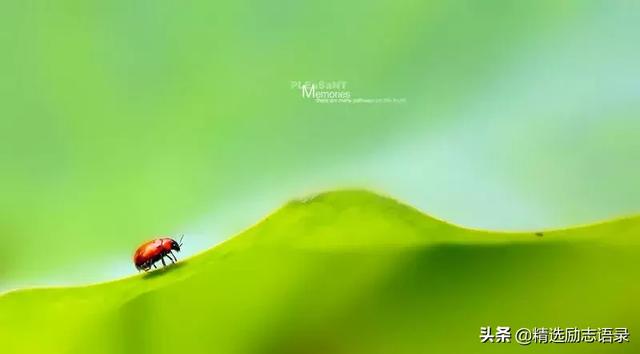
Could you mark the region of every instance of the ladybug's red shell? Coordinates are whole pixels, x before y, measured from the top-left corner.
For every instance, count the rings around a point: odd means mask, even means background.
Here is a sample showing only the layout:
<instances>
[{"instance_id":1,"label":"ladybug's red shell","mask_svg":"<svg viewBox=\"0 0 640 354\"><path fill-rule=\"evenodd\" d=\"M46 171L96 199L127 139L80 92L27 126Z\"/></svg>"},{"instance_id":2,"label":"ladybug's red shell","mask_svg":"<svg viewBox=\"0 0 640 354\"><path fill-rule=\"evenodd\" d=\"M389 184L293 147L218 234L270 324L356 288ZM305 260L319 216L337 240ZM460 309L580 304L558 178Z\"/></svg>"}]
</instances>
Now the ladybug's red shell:
<instances>
[{"instance_id":1,"label":"ladybug's red shell","mask_svg":"<svg viewBox=\"0 0 640 354\"><path fill-rule=\"evenodd\" d=\"M166 256L173 261L170 255L172 255L171 251L174 250L179 251L180 249L178 243L173 239L166 237L148 241L139 246L135 252L133 258L134 263L137 269L142 270L148 270L156 262L161 260Z\"/></svg>"}]
</instances>

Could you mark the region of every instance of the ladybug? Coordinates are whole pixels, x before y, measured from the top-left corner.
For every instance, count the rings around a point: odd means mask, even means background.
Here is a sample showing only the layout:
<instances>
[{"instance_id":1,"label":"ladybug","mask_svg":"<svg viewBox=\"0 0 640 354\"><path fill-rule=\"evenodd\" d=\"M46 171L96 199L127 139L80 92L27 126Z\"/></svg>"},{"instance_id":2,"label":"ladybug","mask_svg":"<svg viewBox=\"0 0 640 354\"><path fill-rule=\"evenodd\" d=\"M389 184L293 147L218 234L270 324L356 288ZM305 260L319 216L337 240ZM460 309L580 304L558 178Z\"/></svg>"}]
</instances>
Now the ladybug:
<instances>
[{"instance_id":1,"label":"ladybug","mask_svg":"<svg viewBox=\"0 0 640 354\"><path fill-rule=\"evenodd\" d=\"M149 271L152 266L157 269L155 263L161 260L164 267L166 265L164 257L170 258L169 259L174 265L178 258L173 254L173 250L178 252L181 250L182 242L182 236L179 243L171 238L166 237L152 240L144 243L138 247L134 254L133 259L136 268L139 270Z\"/></svg>"}]
</instances>

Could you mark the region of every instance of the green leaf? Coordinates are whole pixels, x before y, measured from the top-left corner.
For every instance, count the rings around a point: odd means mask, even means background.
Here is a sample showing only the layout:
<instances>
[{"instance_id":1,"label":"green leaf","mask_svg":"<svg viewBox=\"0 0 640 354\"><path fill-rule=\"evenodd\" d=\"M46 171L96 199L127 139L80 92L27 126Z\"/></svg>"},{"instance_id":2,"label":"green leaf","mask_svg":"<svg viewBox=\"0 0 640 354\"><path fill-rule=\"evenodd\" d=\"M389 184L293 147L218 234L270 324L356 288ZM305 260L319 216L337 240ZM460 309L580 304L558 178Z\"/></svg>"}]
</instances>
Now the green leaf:
<instances>
[{"instance_id":1,"label":"green leaf","mask_svg":"<svg viewBox=\"0 0 640 354\"><path fill-rule=\"evenodd\" d=\"M11 292L0 297L0 334L4 353L400 353L511 353L520 348L518 344L479 344L480 326L543 327L619 327L640 328L639 285L640 217L563 230L508 233L465 229L430 217L396 201L364 191L338 191L291 202L246 231L208 251L167 268L133 277L84 287L32 289ZM565 344L531 345L528 352L583 353L590 348L626 354L638 351L638 341L622 344Z\"/></svg>"}]
</instances>

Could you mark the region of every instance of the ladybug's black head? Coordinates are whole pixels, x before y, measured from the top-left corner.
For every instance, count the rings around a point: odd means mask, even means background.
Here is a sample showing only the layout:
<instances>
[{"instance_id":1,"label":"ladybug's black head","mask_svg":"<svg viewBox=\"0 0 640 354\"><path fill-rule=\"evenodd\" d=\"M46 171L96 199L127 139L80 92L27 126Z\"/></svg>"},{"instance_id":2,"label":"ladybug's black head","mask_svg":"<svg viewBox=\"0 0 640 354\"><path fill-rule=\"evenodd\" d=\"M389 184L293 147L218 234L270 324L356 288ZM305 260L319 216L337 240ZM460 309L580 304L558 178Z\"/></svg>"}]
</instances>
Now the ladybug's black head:
<instances>
[{"instance_id":1,"label":"ladybug's black head","mask_svg":"<svg viewBox=\"0 0 640 354\"><path fill-rule=\"evenodd\" d=\"M179 243L174 240L171 241L171 248L179 252L181 249L182 244L182 240L183 236L181 236L180 241L180 243Z\"/></svg>"}]
</instances>

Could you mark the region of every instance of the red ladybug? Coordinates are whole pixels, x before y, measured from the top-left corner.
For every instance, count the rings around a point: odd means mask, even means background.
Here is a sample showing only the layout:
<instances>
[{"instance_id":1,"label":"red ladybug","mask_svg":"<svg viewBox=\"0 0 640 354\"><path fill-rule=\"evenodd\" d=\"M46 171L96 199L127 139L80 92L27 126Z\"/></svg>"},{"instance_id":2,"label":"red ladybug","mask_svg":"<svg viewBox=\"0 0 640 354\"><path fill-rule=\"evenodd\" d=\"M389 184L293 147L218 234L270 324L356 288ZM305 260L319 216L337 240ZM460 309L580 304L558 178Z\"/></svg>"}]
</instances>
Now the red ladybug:
<instances>
[{"instance_id":1,"label":"red ladybug","mask_svg":"<svg viewBox=\"0 0 640 354\"><path fill-rule=\"evenodd\" d=\"M173 250L179 252L182 245L182 236L180 239L180 244L171 238L165 237L167 238L160 238L146 242L139 246L134 255L133 260L136 267L139 270L149 271L152 266L157 269L155 262L162 261L163 266L167 266L163 258L166 257L173 263L177 262L177 257L173 254Z\"/></svg>"}]
</instances>

